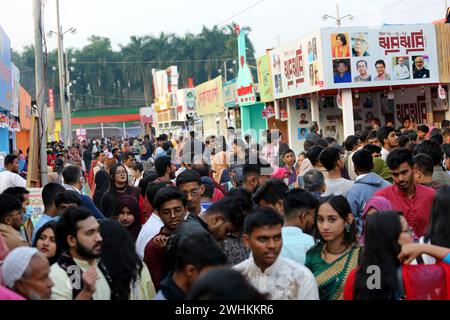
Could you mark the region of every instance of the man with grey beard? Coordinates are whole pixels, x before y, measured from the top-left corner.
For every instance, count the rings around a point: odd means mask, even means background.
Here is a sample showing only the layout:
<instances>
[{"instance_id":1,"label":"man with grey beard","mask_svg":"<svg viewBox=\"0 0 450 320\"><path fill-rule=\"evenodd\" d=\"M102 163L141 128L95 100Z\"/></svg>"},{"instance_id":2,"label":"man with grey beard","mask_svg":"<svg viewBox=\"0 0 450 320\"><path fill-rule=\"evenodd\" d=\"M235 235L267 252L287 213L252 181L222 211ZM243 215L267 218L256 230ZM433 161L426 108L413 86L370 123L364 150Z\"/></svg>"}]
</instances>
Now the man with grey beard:
<instances>
[{"instance_id":1,"label":"man with grey beard","mask_svg":"<svg viewBox=\"0 0 450 320\"><path fill-rule=\"evenodd\" d=\"M19 247L10 252L5 259L2 268L2 275L4 284L16 293L28 300L50 300L51 290L53 283L49 276L50 270L49 263L46 257L35 248L23 247Z\"/></svg>"}]
</instances>

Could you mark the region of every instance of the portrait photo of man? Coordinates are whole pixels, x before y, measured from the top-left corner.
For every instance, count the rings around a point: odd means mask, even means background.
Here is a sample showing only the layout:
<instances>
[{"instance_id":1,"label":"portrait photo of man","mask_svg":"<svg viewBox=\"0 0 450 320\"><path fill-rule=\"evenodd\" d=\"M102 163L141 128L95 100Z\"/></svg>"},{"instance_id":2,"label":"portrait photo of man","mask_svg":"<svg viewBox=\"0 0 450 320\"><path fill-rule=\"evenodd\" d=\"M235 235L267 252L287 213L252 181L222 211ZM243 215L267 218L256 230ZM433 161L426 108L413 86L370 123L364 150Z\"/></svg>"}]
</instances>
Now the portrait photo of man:
<instances>
[{"instance_id":1,"label":"portrait photo of man","mask_svg":"<svg viewBox=\"0 0 450 320\"><path fill-rule=\"evenodd\" d=\"M354 81L357 82L368 82L372 80L371 77L371 76L368 71L368 65L366 60L361 60L357 61L356 65L359 75L354 78Z\"/></svg>"},{"instance_id":2,"label":"portrait photo of man","mask_svg":"<svg viewBox=\"0 0 450 320\"><path fill-rule=\"evenodd\" d=\"M412 58L414 63L413 66L413 78L416 79L430 78L430 72L425 66L428 61L428 57L424 56L416 56Z\"/></svg>"},{"instance_id":3,"label":"portrait photo of man","mask_svg":"<svg viewBox=\"0 0 450 320\"><path fill-rule=\"evenodd\" d=\"M393 58L394 66L393 71L395 81L396 80L403 80L410 79L409 61L409 57L395 57L397 58Z\"/></svg>"},{"instance_id":4,"label":"portrait photo of man","mask_svg":"<svg viewBox=\"0 0 450 320\"><path fill-rule=\"evenodd\" d=\"M307 110L307 99L305 98L297 98L296 101L296 110Z\"/></svg>"},{"instance_id":5,"label":"portrait photo of man","mask_svg":"<svg viewBox=\"0 0 450 320\"><path fill-rule=\"evenodd\" d=\"M334 61L334 83L347 83L352 82L351 75L350 64L350 60L344 59L346 60L340 60Z\"/></svg>"},{"instance_id":6,"label":"portrait photo of man","mask_svg":"<svg viewBox=\"0 0 450 320\"><path fill-rule=\"evenodd\" d=\"M375 66L377 74L374 78L374 81L384 81L391 80L391 76L390 75L386 73L386 65L384 61L385 60L378 60L375 62Z\"/></svg>"},{"instance_id":7,"label":"portrait photo of man","mask_svg":"<svg viewBox=\"0 0 450 320\"><path fill-rule=\"evenodd\" d=\"M306 120L306 115L307 114L303 113L301 115L300 122L298 123L303 124L307 124L309 123L307 119Z\"/></svg>"}]
</instances>

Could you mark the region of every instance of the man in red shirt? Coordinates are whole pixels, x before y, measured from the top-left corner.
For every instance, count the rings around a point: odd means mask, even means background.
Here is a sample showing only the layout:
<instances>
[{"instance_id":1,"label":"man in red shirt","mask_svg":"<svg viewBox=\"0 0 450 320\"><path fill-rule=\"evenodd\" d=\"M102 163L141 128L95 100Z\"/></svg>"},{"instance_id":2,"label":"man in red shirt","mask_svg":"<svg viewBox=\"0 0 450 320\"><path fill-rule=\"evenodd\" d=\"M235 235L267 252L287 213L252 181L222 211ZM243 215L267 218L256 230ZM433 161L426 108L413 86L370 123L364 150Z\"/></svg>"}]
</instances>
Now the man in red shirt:
<instances>
[{"instance_id":1,"label":"man in red shirt","mask_svg":"<svg viewBox=\"0 0 450 320\"><path fill-rule=\"evenodd\" d=\"M172 233L184 220L186 213L186 208L187 200L184 194L174 187L166 187L158 191L153 202L155 208L164 224L164 225L158 234L149 241L145 248L144 255L144 260L149 270L156 290L158 291L160 287L160 281L165 277L167 272L166 268L165 247L167 239Z\"/></svg>"},{"instance_id":2,"label":"man in red shirt","mask_svg":"<svg viewBox=\"0 0 450 320\"><path fill-rule=\"evenodd\" d=\"M384 197L390 201L394 209L402 212L405 218L414 231L414 237L416 240L424 235L429 222L429 217L435 193L434 189L419 184L415 184L413 172L414 160L411 152L404 148L391 151L387 158L387 164L394 180L394 185L385 188L375 193L374 196L380 196Z\"/></svg>"}]
</instances>

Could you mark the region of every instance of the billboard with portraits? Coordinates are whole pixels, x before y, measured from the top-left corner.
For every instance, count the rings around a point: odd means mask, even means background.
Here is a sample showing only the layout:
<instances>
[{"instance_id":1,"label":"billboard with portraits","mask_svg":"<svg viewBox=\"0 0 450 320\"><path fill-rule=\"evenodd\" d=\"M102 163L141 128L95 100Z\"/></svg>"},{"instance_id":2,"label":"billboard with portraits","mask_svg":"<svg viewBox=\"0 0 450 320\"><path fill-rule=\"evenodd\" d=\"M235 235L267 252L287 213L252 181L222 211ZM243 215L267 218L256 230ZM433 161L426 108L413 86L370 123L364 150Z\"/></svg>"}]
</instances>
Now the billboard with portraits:
<instances>
[{"instance_id":1,"label":"billboard with portraits","mask_svg":"<svg viewBox=\"0 0 450 320\"><path fill-rule=\"evenodd\" d=\"M322 40L325 75L325 89L352 88L391 85L422 84L439 82L439 77L435 29L433 25L394 25L396 26L366 27L332 28L322 29Z\"/></svg>"}]
</instances>

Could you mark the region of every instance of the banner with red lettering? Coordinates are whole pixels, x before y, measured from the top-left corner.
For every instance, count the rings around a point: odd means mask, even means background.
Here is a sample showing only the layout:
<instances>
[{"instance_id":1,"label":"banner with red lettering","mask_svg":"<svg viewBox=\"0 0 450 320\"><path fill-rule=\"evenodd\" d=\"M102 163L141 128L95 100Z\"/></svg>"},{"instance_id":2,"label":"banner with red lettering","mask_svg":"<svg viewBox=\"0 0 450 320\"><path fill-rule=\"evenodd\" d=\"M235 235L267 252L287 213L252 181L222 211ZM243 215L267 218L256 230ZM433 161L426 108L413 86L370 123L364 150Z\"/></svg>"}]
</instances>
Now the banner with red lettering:
<instances>
[{"instance_id":1,"label":"banner with red lettering","mask_svg":"<svg viewBox=\"0 0 450 320\"><path fill-rule=\"evenodd\" d=\"M439 81L435 27L431 25L404 25L386 26L374 28L360 27L322 29L322 44L324 53L325 79L326 89L372 87L376 86L418 84L435 83Z\"/></svg>"},{"instance_id":2,"label":"banner with red lettering","mask_svg":"<svg viewBox=\"0 0 450 320\"><path fill-rule=\"evenodd\" d=\"M223 89L222 86L222 78L220 75L219 77L199 85L195 89L196 94L197 114L199 116L219 113L224 111Z\"/></svg>"},{"instance_id":3,"label":"banner with red lettering","mask_svg":"<svg viewBox=\"0 0 450 320\"><path fill-rule=\"evenodd\" d=\"M321 44L321 37L319 32L294 40L279 48L270 51L269 53L272 78L273 93L275 99L279 99L298 95L309 92L318 91L323 87L322 51Z\"/></svg>"}]
</instances>

